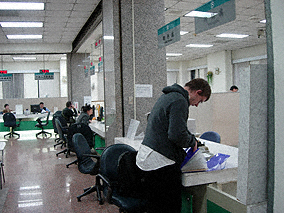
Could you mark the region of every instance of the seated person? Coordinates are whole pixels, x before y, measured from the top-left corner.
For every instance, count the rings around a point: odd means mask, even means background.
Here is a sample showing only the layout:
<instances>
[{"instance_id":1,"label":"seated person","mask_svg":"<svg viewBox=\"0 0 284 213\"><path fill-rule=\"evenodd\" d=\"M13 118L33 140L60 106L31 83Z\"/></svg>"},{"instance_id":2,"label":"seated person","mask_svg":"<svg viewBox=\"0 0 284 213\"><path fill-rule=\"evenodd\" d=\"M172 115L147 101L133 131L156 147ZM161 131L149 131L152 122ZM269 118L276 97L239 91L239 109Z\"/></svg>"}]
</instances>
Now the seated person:
<instances>
[{"instance_id":1,"label":"seated person","mask_svg":"<svg viewBox=\"0 0 284 213\"><path fill-rule=\"evenodd\" d=\"M40 104L40 111L41 113L50 112L50 110L46 107L45 107L43 102L40 102L39 106Z\"/></svg>"},{"instance_id":2,"label":"seated person","mask_svg":"<svg viewBox=\"0 0 284 213\"><path fill-rule=\"evenodd\" d=\"M82 107L82 111L78 118L77 119L76 123L85 123L87 126L91 121L91 117L89 117L93 114L93 110L91 106L89 105L84 106Z\"/></svg>"},{"instance_id":3,"label":"seated person","mask_svg":"<svg viewBox=\"0 0 284 213\"><path fill-rule=\"evenodd\" d=\"M12 112L9 107L9 104L5 104L4 107L4 109L2 113L3 113L3 114L8 112Z\"/></svg>"},{"instance_id":4,"label":"seated person","mask_svg":"<svg viewBox=\"0 0 284 213\"><path fill-rule=\"evenodd\" d=\"M66 109L65 107L62 111L62 115L69 124L74 123L75 123L75 121L74 117L78 117L76 116L78 115L76 110L74 106L71 101L68 101L66 104Z\"/></svg>"}]
</instances>

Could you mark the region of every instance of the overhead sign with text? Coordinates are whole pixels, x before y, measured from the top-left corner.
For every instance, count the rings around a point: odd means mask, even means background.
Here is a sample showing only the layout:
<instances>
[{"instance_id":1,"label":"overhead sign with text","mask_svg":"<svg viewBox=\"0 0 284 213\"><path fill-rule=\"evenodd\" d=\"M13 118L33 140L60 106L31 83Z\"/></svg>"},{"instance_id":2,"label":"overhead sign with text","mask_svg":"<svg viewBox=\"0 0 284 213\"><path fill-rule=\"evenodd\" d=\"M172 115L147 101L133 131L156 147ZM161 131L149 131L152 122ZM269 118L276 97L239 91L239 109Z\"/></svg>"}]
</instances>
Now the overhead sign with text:
<instances>
[{"instance_id":1,"label":"overhead sign with text","mask_svg":"<svg viewBox=\"0 0 284 213\"><path fill-rule=\"evenodd\" d=\"M12 81L13 79L13 74L0 74L0 81L7 81L5 82L9 81Z\"/></svg>"},{"instance_id":2,"label":"overhead sign with text","mask_svg":"<svg viewBox=\"0 0 284 213\"><path fill-rule=\"evenodd\" d=\"M54 78L54 73L35 73L35 80L53 80Z\"/></svg>"},{"instance_id":3,"label":"overhead sign with text","mask_svg":"<svg viewBox=\"0 0 284 213\"><path fill-rule=\"evenodd\" d=\"M158 48L167 46L178 41L180 41L180 18L177 19L164 26L159 29L158 30L158 45L160 47Z\"/></svg>"},{"instance_id":4,"label":"overhead sign with text","mask_svg":"<svg viewBox=\"0 0 284 213\"><path fill-rule=\"evenodd\" d=\"M203 18L195 17L195 33L197 34L227 23L236 19L236 15L235 0L212 0L194 10L195 11L205 12L218 13L210 18Z\"/></svg>"}]
</instances>

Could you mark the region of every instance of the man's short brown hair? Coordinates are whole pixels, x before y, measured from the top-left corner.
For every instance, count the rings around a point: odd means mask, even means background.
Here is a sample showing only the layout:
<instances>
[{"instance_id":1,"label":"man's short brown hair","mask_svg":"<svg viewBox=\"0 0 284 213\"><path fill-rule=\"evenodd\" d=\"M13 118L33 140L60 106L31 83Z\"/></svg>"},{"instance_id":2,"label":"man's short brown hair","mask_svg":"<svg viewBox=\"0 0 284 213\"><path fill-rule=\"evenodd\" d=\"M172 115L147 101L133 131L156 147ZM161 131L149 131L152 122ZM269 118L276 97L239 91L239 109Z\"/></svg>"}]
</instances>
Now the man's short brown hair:
<instances>
[{"instance_id":1,"label":"man's short brown hair","mask_svg":"<svg viewBox=\"0 0 284 213\"><path fill-rule=\"evenodd\" d=\"M209 83L205 80L201 78L196 78L190 81L185 84L185 87L187 87L191 90L193 91L200 90L202 91L199 95L203 96L207 98L206 101L210 98L211 94L211 89Z\"/></svg>"}]
</instances>

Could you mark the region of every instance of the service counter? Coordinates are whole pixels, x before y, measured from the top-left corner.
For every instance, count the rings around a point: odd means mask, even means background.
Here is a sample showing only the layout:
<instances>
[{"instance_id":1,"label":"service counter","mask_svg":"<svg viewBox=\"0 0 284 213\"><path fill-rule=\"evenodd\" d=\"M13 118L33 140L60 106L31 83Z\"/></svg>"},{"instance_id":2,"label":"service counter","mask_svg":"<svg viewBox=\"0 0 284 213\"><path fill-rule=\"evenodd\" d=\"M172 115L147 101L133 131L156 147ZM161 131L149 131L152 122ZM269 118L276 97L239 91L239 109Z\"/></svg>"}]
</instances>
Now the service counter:
<instances>
[{"instance_id":1,"label":"service counter","mask_svg":"<svg viewBox=\"0 0 284 213\"><path fill-rule=\"evenodd\" d=\"M17 123L21 120L20 126L15 129L15 131L19 131L34 130L41 130L38 128L34 126L37 124L37 118L42 117L42 121L45 122L47 114L47 113L40 114L40 113L38 114L27 114L29 115L21 114L14 114L17 120ZM4 124L3 115L0 115L0 132L8 132L10 131L9 127L5 127ZM53 129L52 118L53 118L52 115L54 113L50 113L48 125L43 128L46 129Z\"/></svg>"},{"instance_id":2,"label":"service counter","mask_svg":"<svg viewBox=\"0 0 284 213\"><path fill-rule=\"evenodd\" d=\"M198 139L208 147L210 153L215 154L213 155L220 153L229 155L231 156L227 159L225 168L221 170L194 172L182 173L182 184L189 192L193 197L193 202L192 206L195 212L206 212L206 200L207 202L206 196L207 188L208 184L213 183L225 183L235 181L237 180L238 166L238 148L209 141L201 139ZM114 143L116 144L121 143L131 145L134 149L138 150L143 140L132 140L128 138L124 137L116 137Z\"/></svg>"}]
</instances>

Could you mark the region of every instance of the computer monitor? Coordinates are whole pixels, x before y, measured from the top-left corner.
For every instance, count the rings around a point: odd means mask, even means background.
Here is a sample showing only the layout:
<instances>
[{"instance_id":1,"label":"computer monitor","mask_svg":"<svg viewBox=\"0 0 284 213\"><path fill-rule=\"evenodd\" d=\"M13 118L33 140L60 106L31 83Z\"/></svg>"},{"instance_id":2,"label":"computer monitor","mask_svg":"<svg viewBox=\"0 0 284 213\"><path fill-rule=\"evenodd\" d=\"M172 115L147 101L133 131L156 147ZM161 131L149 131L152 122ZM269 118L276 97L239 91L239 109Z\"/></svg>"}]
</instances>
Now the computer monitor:
<instances>
[{"instance_id":1,"label":"computer monitor","mask_svg":"<svg viewBox=\"0 0 284 213\"><path fill-rule=\"evenodd\" d=\"M32 104L34 105L30 105L31 109L31 113L35 113L33 114L37 113L40 113L41 112L40 107L40 105L38 104Z\"/></svg>"}]
</instances>

